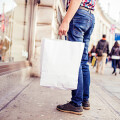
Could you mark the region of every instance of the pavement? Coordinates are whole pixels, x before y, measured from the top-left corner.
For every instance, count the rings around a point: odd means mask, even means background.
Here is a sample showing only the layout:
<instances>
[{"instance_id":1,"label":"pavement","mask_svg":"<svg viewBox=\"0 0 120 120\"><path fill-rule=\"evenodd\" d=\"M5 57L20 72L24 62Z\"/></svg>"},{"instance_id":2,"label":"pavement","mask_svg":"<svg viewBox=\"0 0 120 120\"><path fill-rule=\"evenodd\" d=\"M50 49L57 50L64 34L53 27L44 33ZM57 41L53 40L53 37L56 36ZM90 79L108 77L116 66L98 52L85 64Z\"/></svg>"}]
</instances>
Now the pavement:
<instances>
[{"instance_id":1,"label":"pavement","mask_svg":"<svg viewBox=\"0 0 120 120\"><path fill-rule=\"evenodd\" d=\"M110 65L111 64L108 64L105 69L105 73L104 75L98 74L95 73L95 69L90 66L91 76L90 98L91 109L89 110L85 110L83 111L83 115L76 115L68 113L60 112L56 110L56 106L59 104L63 104L70 100L71 96L71 91L67 90L54 89L43 87L40 86L40 78L29 78L28 82L24 85L20 88L22 89L17 90L16 95L14 93L14 96L12 95L11 100L7 101L4 105L5 106L0 106L0 120L120 120L120 73L116 76L111 74L112 73L112 69ZM10 93L13 94L11 93L13 92L9 91L7 93L3 93L7 95L3 95L2 97L7 96L9 92Z\"/></svg>"}]
</instances>

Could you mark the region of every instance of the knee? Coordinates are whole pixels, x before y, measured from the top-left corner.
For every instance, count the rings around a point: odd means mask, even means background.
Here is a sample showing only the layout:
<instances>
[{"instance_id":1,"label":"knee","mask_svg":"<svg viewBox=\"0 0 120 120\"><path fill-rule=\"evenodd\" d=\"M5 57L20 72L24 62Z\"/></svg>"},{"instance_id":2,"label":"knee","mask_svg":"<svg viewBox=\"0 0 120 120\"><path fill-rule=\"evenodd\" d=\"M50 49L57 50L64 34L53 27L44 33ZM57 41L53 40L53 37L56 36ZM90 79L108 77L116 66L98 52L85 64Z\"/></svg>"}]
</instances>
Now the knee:
<instances>
[{"instance_id":1,"label":"knee","mask_svg":"<svg viewBox=\"0 0 120 120\"><path fill-rule=\"evenodd\" d=\"M81 62L82 69L87 69L85 70L89 69L89 66L87 62Z\"/></svg>"}]
</instances>

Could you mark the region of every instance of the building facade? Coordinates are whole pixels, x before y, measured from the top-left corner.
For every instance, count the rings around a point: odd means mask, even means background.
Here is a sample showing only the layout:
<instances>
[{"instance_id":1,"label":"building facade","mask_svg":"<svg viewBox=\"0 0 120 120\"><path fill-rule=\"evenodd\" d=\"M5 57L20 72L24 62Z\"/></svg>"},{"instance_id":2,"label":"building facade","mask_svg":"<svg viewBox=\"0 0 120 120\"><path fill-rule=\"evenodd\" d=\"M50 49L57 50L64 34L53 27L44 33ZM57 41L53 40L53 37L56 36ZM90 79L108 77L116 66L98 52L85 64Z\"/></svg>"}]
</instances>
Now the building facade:
<instances>
[{"instance_id":1,"label":"building facade","mask_svg":"<svg viewBox=\"0 0 120 120\"><path fill-rule=\"evenodd\" d=\"M2 62L1 65L4 61L5 64L7 62L8 64L12 62L28 62L32 66L31 75L38 76L40 76L40 59L41 39L44 38L50 38L54 39L58 38L58 29L66 12L65 9L66 4L67 0L13 0L17 5L15 8L4 14L9 18L8 23L9 23L5 28L5 32L0 32L0 41L4 42L4 46L6 45L6 52L5 52L1 54L2 58ZM120 27L110 18L103 12L99 4L99 2L97 2L96 6L95 17L96 19L95 28L91 37L90 45L89 50L90 50L92 46L97 44L98 40L102 39L102 34L106 34L107 35L107 39L110 45L110 50L114 42L114 31L113 34L110 30L112 25L116 25L116 27L115 32L120 33ZM0 24L2 24L3 19L1 19ZM4 51L3 48L5 47L2 46L2 51Z\"/></svg>"},{"instance_id":2,"label":"building facade","mask_svg":"<svg viewBox=\"0 0 120 120\"><path fill-rule=\"evenodd\" d=\"M95 14L94 12L95 18L95 27L91 37L90 46L89 48L90 50L92 46L97 44L97 42L101 39L103 34L106 34L107 40L109 43L110 49L110 51L115 41L114 38L115 40L115 33L120 33L120 25L113 20L105 13L104 12L100 6L99 1L97 1L95 9Z\"/></svg>"}]
</instances>

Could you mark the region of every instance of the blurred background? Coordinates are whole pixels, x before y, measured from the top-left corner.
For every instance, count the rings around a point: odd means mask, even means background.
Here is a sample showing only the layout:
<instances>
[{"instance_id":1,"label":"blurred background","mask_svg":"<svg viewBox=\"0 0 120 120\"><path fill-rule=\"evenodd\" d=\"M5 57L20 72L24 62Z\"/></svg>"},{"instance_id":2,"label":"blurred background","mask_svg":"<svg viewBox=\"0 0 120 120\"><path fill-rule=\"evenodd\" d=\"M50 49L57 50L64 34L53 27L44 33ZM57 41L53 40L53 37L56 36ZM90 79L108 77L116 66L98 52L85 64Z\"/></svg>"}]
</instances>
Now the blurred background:
<instances>
[{"instance_id":1,"label":"blurred background","mask_svg":"<svg viewBox=\"0 0 120 120\"><path fill-rule=\"evenodd\" d=\"M20 64L25 66L25 65L30 63L34 65L35 63L39 64L40 56L41 39L44 37L49 38L58 38L58 28L61 23L66 11L65 12L66 4L67 0L1 0L0 5L0 63L1 65L6 63L8 65L14 62L18 65ZM95 9L95 17L96 19L95 28L91 37L90 45L89 48L90 51L94 44L96 46L97 42L101 39L103 34L106 34L107 38L108 43L109 41L110 51L115 41L119 41L120 39L120 17L119 0L113 0L115 1L109 0L97 0L97 3Z\"/></svg>"},{"instance_id":2,"label":"blurred background","mask_svg":"<svg viewBox=\"0 0 120 120\"><path fill-rule=\"evenodd\" d=\"M57 104L67 102L65 101L70 100L69 91L56 90L42 87L40 85L40 71L41 39L43 38L58 39L58 29L66 13L66 4L67 0L0 0L0 97L0 120L15 120L19 119L24 120L67 120L76 120L81 119L88 120L98 120L96 119L105 120L120 120L120 65L117 69L117 75L112 74L113 68L112 61L110 56L106 59L105 72L103 75L96 73L96 63L98 57L94 51L99 40L102 39L102 35L106 34L107 40L109 44L109 50L110 52L113 46L116 41L120 44L120 0L97 0L97 1L94 13L95 17L95 27L93 32L91 38L89 46L89 63L91 75L91 103L92 109L89 111L83 111L86 113L81 117L73 115L58 113L55 109ZM94 48L93 51L93 57L92 54L92 48ZM119 57L119 64L120 62L120 55ZM64 39L64 36L61 38Z\"/></svg>"}]
</instances>

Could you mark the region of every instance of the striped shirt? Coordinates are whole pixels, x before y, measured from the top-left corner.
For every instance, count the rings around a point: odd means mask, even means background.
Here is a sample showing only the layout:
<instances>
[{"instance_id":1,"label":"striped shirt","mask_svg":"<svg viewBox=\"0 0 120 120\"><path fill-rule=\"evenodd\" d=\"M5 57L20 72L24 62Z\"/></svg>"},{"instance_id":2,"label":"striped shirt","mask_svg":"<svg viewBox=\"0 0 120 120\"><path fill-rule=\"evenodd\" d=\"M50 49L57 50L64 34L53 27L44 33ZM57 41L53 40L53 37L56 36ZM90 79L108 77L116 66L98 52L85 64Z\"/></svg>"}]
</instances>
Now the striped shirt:
<instances>
[{"instance_id":1,"label":"striped shirt","mask_svg":"<svg viewBox=\"0 0 120 120\"><path fill-rule=\"evenodd\" d=\"M87 8L91 10L94 10L95 5L96 1L97 0L82 0L81 4L79 5L86 8ZM67 0L67 4L66 8L68 8L71 0Z\"/></svg>"}]
</instances>

